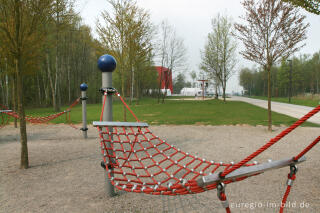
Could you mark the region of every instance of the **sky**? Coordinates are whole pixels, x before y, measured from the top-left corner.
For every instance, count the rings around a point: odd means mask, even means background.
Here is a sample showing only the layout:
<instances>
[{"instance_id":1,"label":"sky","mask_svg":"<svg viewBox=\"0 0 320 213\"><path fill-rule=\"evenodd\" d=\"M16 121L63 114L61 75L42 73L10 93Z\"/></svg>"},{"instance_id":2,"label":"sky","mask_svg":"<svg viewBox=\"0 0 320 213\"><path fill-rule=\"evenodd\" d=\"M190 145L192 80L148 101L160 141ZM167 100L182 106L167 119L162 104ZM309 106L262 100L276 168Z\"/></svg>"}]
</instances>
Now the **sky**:
<instances>
[{"instance_id":1,"label":"sky","mask_svg":"<svg viewBox=\"0 0 320 213\"><path fill-rule=\"evenodd\" d=\"M155 25L159 25L162 20L166 20L173 26L177 33L177 35L183 39L187 50L187 63L189 68L188 72L195 70L196 72L200 72L199 68L198 68L201 61L200 52L204 47L208 33L211 31L211 19L215 17L218 13L225 14L232 17L233 20L238 23L242 21L239 17L245 13L240 1L241 0L225 0L221 1L215 0L137 0L137 4L142 8L146 9L151 15L151 20ZM78 0L76 3L77 10L81 15L85 24L89 25L92 29L95 36L95 24L100 15L103 10L110 10L110 6L106 0ZM299 52L294 55L298 56L301 54L312 54L320 50L320 15L318 16L301 10L302 14L306 15L306 22L310 24L307 34L308 39L305 42L306 45ZM239 84L239 71L244 67L251 67L255 64L242 58L241 54L237 54L237 65L235 69L235 73L227 83L227 92L241 92L242 88ZM238 41L238 52L243 48L242 44ZM186 76L189 77L188 73Z\"/></svg>"}]
</instances>

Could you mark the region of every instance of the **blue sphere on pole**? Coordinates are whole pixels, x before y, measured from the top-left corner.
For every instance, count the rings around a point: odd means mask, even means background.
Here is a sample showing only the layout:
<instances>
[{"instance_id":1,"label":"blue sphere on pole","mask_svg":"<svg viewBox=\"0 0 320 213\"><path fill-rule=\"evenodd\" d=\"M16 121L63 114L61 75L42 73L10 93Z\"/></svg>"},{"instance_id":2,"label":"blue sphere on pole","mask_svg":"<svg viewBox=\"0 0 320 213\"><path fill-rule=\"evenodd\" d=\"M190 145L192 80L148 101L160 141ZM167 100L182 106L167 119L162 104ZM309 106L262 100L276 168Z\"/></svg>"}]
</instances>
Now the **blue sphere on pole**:
<instances>
[{"instance_id":1,"label":"blue sphere on pole","mask_svg":"<svg viewBox=\"0 0 320 213\"><path fill-rule=\"evenodd\" d=\"M80 90L82 91L86 91L88 88L87 84L83 83L80 85Z\"/></svg>"},{"instance_id":2,"label":"blue sphere on pole","mask_svg":"<svg viewBox=\"0 0 320 213\"><path fill-rule=\"evenodd\" d=\"M98 68L103 72L113 72L116 68L116 61L114 57L110 55L106 54L106 55L101 56L98 61Z\"/></svg>"}]
</instances>

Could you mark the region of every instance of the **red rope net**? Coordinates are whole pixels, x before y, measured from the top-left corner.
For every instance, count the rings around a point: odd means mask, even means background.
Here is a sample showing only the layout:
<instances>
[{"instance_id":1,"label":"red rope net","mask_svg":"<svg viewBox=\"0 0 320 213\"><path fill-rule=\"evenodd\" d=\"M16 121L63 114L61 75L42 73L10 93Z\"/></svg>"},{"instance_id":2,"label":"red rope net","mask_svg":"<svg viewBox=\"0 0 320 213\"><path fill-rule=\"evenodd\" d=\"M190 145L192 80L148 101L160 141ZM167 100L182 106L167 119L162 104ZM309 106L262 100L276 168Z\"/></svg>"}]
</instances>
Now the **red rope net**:
<instances>
[{"instance_id":1,"label":"red rope net","mask_svg":"<svg viewBox=\"0 0 320 213\"><path fill-rule=\"evenodd\" d=\"M217 184L213 184L203 187L199 187L195 181L199 178L211 174L224 171L232 166L233 163L216 162L207 160L183 151L176 147L168 143L152 133L147 127L127 126L125 127L98 127L99 134L101 142L101 150L109 179L114 186L120 190L130 191L140 193L140 192L157 195L178 195L198 193L208 190L217 188ZM137 117L126 103L122 97L117 92L117 95L125 106L131 113L137 121L139 121ZM246 179L248 177L243 177L230 181L224 181L225 184ZM102 119L106 100L105 95L100 120ZM245 166L251 166L256 164L245 164Z\"/></svg>"},{"instance_id":2,"label":"red rope net","mask_svg":"<svg viewBox=\"0 0 320 213\"><path fill-rule=\"evenodd\" d=\"M286 129L255 152L237 164L209 161L182 151L174 146L169 144L164 140L155 135L146 127L114 127L109 129L108 127L98 127L101 143L101 149L108 174L113 185L120 190L149 193L150 194L158 194L171 195L197 193L216 188L216 184L209 185L204 188L198 186L196 181L199 177L215 173L220 173L222 178L227 174L243 166L250 166L255 164L246 164L251 160L277 142L316 113L320 111L320 105L290 127ZM297 160L317 143L318 143L320 138L318 138L294 159ZM118 95L123 103L135 118L139 121L135 115L119 94ZM239 181L248 177L232 180ZM232 181L221 181L227 184Z\"/></svg>"},{"instance_id":3,"label":"red rope net","mask_svg":"<svg viewBox=\"0 0 320 213\"><path fill-rule=\"evenodd\" d=\"M75 106L80 102L80 98L78 98L75 102L70 105L69 108L64 111L46 116L37 117L28 115L26 115L24 119L28 122L30 123L37 124L47 123L59 117L64 114L66 114L66 119L70 121L70 113L71 109ZM20 119L20 117L18 113L13 111L11 112L5 112L7 115L15 118ZM68 115L69 112L69 117Z\"/></svg>"},{"instance_id":4,"label":"red rope net","mask_svg":"<svg viewBox=\"0 0 320 213\"><path fill-rule=\"evenodd\" d=\"M187 153L174 146L169 144L164 140L155 135L146 127L113 127L112 130L107 127L98 127L101 141L101 149L108 174L113 185L118 189L127 191L140 192L157 195L161 194L166 195L172 195L197 193L216 188L216 184L209 185L203 188L197 186L196 181L199 177L218 172L224 171L232 166L232 163L227 163L210 161ZM247 167L255 164L246 164ZM235 180L240 181L247 177ZM226 181L225 184L232 182L233 181Z\"/></svg>"},{"instance_id":5,"label":"red rope net","mask_svg":"<svg viewBox=\"0 0 320 213\"><path fill-rule=\"evenodd\" d=\"M199 186L196 180L203 176L218 173L221 178L220 183L228 184L232 182L244 180L250 176L248 176L226 181L222 180L226 175L243 166L251 166L256 164L248 164L248 162L272 146L311 117L320 111L320 105L272 139L256 151L236 164L210 161L183 151L176 147L168 143L152 133L147 127L143 126L104 127L100 126L98 129L101 142L101 150L104 162L110 181L117 189L131 192L144 193L156 195L181 195L198 193L217 188L219 183L203 186ZM292 159L298 160L320 142L320 135L308 146ZM286 192L282 201L282 206L279 211L282 212L292 185L288 185ZM122 97L117 92L117 95L125 106L131 113L137 121L139 121L137 117L126 103ZM224 191L220 196L220 200L224 202L227 200ZM103 116L103 110L105 106L106 97L105 95L100 121ZM289 175L289 179L294 180L296 175ZM230 208L226 206L226 212L230 212Z\"/></svg>"}]
</instances>

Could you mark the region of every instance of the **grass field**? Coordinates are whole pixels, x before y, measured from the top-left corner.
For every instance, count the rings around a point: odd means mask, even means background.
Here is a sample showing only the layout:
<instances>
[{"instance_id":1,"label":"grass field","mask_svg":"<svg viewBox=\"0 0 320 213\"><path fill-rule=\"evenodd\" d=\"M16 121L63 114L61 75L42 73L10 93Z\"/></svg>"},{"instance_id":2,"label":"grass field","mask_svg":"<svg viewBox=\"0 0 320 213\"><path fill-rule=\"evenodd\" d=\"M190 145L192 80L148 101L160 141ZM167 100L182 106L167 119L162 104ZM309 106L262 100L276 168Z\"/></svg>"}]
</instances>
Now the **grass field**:
<instances>
[{"instance_id":1,"label":"grass field","mask_svg":"<svg viewBox=\"0 0 320 213\"><path fill-rule=\"evenodd\" d=\"M319 105L320 103L320 99L318 98L313 98L313 100L310 96L310 98L302 97L292 97L291 100L291 104L293 104L305 106L315 107ZM289 103L288 97L272 97L271 100L276 102ZM250 96L250 98L260 99L265 100L267 100L267 97L261 96Z\"/></svg>"},{"instance_id":2,"label":"grass field","mask_svg":"<svg viewBox=\"0 0 320 213\"><path fill-rule=\"evenodd\" d=\"M156 99L146 98L141 100L139 105L133 103L131 107L139 119L150 124L155 125L165 124L180 125L184 124L223 125L250 124L248 125L267 125L267 110L242 102L231 102L224 103L219 100L197 101L187 101L183 100L174 101L172 100L168 101L164 104L158 104ZM88 123L99 120L101 109L101 104L87 104L87 113ZM274 125L289 125L296 121L297 119L277 113L272 113ZM123 104L119 101L114 101L113 108L115 121L123 121ZM42 108L40 109L31 109L27 110L27 115L39 116L54 113L51 108ZM74 107L71 114L71 119L72 123L81 123L81 105ZM52 122L54 123L66 123L66 116L64 115ZM132 117L127 110L127 117L128 121L134 121L133 115ZM306 126L318 126L314 124L307 123ZM64 107L62 110L66 109L68 107Z\"/></svg>"}]
</instances>

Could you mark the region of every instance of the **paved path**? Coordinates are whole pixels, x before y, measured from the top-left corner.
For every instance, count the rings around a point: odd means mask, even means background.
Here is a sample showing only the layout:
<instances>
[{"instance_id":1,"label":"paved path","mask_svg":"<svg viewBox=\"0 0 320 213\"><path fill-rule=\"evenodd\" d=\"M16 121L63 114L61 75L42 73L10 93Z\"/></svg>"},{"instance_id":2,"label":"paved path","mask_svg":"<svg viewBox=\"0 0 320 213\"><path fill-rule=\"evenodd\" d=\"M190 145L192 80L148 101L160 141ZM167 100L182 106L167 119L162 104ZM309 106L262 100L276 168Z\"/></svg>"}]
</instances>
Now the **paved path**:
<instances>
[{"instance_id":1,"label":"paved path","mask_svg":"<svg viewBox=\"0 0 320 213\"><path fill-rule=\"evenodd\" d=\"M271 107L272 111L287 115L296 118L300 118L302 117L314 108L310 107L291 104L282 103L278 102L272 102ZM241 101L249 103L267 109L267 101L263 100L249 98L237 96L233 96L232 95L231 100L236 101ZM318 112L318 113L309 119L308 121L313 123L320 124L320 112Z\"/></svg>"}]
</instances>

